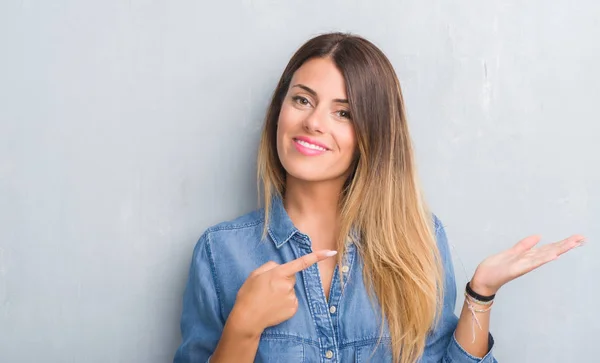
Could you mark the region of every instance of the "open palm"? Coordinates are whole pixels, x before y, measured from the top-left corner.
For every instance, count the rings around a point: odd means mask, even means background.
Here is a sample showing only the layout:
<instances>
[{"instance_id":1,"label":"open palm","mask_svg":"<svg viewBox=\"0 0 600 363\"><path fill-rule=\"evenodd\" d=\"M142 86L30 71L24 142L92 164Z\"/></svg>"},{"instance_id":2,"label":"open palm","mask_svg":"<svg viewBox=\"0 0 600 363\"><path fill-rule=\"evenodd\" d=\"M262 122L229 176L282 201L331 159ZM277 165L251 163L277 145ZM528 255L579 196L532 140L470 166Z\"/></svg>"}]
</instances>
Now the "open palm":
<instances>
[{"instance_id":1,"label":"open palm","mask_svg":"<svg viewBox=\"0 0 600 363\"><path fill-rule=\"evenodd\" d=\"M494 294L505 284L547 263L556 259L561 255L576 247L581 246L584 242L584 237L580 235L573 235L564 240L536 247L541 238L539 235L533 235L525 238L509 249L497 254L491 256L482 261L478 267L472 280L472 284L476 284L479 289L481 294L488 295Z\"/></svg>"}]
</instances>

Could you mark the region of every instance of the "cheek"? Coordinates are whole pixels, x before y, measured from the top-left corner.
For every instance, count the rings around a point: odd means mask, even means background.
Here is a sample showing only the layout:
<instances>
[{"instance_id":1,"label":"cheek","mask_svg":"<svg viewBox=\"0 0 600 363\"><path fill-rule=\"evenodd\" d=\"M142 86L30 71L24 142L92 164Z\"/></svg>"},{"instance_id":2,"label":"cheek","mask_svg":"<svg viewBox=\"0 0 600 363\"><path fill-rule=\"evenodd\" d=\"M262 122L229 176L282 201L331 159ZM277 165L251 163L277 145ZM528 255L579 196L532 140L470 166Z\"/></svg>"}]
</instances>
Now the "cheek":
<instances>
[{"instance_id":1,"label":"cheek","mask_svg":"<svg viewBox=\"0 0 600 363\"><path fill-rule=\"evenodd\" d=\"M281 126L281 122L278 121L277 125L276 134L276 143L277 153L279 157L280 158L281 158L284 147L283 142L284 136L283 138L284 132L284 128L283 130Z\"/></svg>"},{"instance_id":2,"label":"cheek","mask_svg":"<svg viewBox=\"0 0 600 363\"><path fill-rule=\"evenodd\" d=\"M277 127L277 134L278 142L280 141L279 139L288 132L293 125L294 118L294 114L292 110L284 105L281 110L279 115Z\"/></svg>"},{"instance_id":3,"label":"cheek","mask_svg":"<svg viewBox=\"0 0 600 363\"><path fill-rule=\"evenodd\" d=\"M341 149L345 157L352 158L355 152L357 147L357 142L356 137L353 126L347 126L344 130L340 132L340 136L338 140Z\"/></svg>"}]
</instances>

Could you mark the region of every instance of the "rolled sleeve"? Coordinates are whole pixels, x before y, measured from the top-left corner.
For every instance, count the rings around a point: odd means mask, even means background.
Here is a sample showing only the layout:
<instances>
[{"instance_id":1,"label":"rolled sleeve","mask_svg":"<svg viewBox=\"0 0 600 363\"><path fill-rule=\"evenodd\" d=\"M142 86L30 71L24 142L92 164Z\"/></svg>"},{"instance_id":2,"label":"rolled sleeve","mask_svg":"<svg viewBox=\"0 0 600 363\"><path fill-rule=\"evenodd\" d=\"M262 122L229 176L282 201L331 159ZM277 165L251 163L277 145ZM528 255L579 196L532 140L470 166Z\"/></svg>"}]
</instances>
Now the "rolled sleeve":
<instances>
[{"instance_id":1,"label":"rolled sleeve","mask_svg":"<svg viewBox=\"0 0 600 363\"><path fill-rule=\"evenodd\" d=\"M492 349L494 344L494 340L491 334L488 335L488 343L489 351L485 356L481 358L473 356L464 350L460 345L456 339L454 334L452 334L452 338L447 350L445 363L497 363L497 360L493 357L492 353Z\"/></svg>"}]
</instances>

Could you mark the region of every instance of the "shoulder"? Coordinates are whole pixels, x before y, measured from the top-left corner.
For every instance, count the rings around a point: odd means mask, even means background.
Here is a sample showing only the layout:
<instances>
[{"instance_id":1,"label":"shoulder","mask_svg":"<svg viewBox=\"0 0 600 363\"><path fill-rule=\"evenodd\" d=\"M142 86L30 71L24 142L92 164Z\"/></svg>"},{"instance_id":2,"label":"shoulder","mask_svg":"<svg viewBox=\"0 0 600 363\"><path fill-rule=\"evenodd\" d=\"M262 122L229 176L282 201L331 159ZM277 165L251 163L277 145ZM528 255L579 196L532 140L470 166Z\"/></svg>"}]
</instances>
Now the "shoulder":
<instances>
[{"instance_id":1,"label":"shoulder","mask_svg":"<svg viewBox=\"0 0 600 363\"><path fill-rule=\"evenodd\" d=\"M264 209L258 209L240 216L232 220L224 221L209 227L205 232L205 234L218 234L221 232L233 231L243 229L252 229L257 226L260 225L260 226L264 225Z\"/></svg>"},{"instance_id":2,"label":"shoulder","mask_svg":"<svg viewBox=\"0 0 600 363\"><path fill-rule=\"evenodd\" d=\"M196 274L212 274L213 284L218 288L225 305L225 311L227 311L227 303L235 300L235 294L251 272L265 262L275 259L277 252L274 243L267 243L267 238L264 234L264 210L256 210L231 220L222 222L211 226L205 230L196 244L194 251L192 268Z\"/></svg>"},{"instance_id":3,"label":"shoulder","mask_svg":"<svg viewBox=\"0 0 600 363\"><path fill-rule=\"evenodd\" d=\"M207 228L200 237L195 247L195 252L204 249L210 251L215 249L219 250L228 249L244 249L244 247L259 242L262 238L264 227L264 209L258 209L253 211L229 220L218 223Z\"/></svg>"}]
</instances>

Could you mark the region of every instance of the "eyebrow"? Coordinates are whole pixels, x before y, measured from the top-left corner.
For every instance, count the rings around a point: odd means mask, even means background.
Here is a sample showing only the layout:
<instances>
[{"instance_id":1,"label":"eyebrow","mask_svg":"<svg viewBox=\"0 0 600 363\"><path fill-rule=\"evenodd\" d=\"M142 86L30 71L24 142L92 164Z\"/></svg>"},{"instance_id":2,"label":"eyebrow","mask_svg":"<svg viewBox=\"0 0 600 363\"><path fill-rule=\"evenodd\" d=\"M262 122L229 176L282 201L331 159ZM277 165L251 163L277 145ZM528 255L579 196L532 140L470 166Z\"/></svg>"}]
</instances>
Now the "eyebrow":
<instances>
[{"instance_id":1,"label":"eyebrow","mask_svg":"<svg viewBox=\"0 0 600 363\"><path fill-rule=\"evenodd\" d=\"M305 85L301 84L296 84L291 87L298 87L305 90L313 96L316 97L318 97L316 91L313 90L309 87ZM333 102L339 103L343 103L347 104L349 103L347 99L334 99Z\"/></svg>"}]
</instances>

